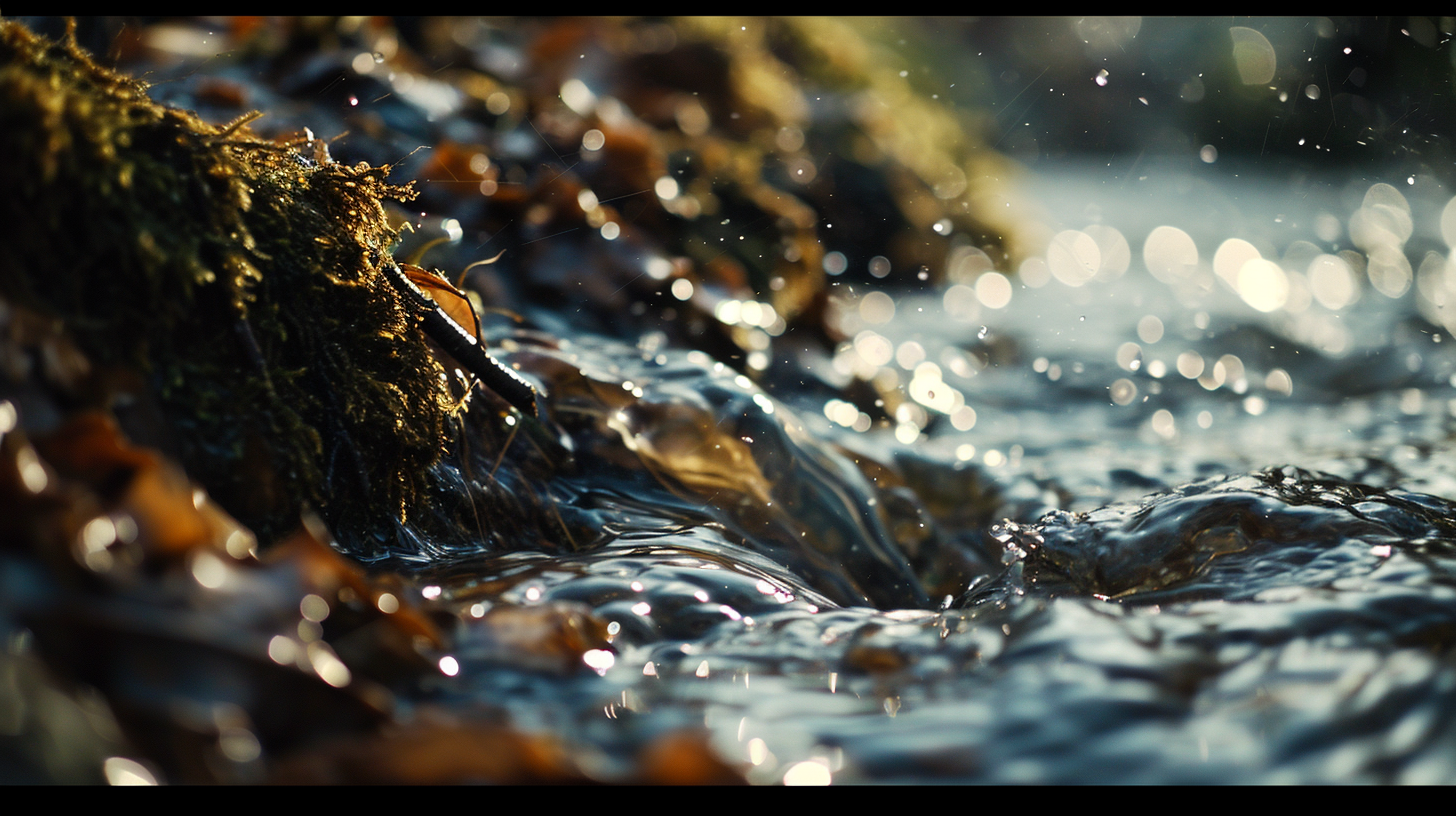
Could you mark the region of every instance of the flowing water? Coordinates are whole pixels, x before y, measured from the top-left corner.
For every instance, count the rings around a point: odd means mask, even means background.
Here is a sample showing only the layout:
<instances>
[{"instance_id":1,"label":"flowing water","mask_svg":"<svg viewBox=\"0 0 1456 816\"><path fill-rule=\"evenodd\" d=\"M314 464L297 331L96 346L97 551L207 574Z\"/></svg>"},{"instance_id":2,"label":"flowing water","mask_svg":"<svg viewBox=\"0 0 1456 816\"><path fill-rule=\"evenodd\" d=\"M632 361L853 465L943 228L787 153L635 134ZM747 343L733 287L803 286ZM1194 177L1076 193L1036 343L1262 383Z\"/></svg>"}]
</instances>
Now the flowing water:
<instances>
[{"instance_id":1,"label":"flowing water","mask_svg":"<svg viewBox=\"0 0 1456 816\"><path fill-rule=\"evenodd\" d=\"M1444 201L1412 201L1374 179L1347 180L1329 196L1239 180L1187 190L1188 178L1151 178L1129 187L1097 171L1066 169L1036 182L1049 210L1100 211L1096 229L1058 237L1074 249L1101 245L1090 263L1023 267L1004 292L974 284L896 296L892 315L874 309L869 287L837 286L836 301L851 341L805 370L882 366L926 399L906 403L897 421L865 432L811 391L776 399L700 354L661 354L578 335L552 357L626 395L611 424L622 445L699 476L674 496L660 485L582 488L574 502L598 515L611 540L572 557L503 554L425 570L459 604L581 602L611 624L616 654L586 679L544 680L487 646L462 645L460 681L447 693L502 702L515 717L604 749L686 720L706 722L720 755L747 764L749 779L1053 781L1450 781L1456 695L1449 645L1456 630L1456 525L1449 448L1456 366L1449 333L1419 312L1420 288L1444 286L1444 261L1408 270L1395 298L1356 278L1347 261L1321 251L1320 225L1383 206L1409 212L1413 245L1437 245ZM932 597L893 541L917 541L896 524L936 527L924 544L962 549L963 592ZM893 464L923 503L920 515L871 510L892 495L852 465L857 454ZM936 388L954 389L975 413L958 415L950 400L933 423ZM527 372L547 370L525 350L514 358ZM1167 261L1158 240L1193 253Z\"/></svg>"}]
</instances>

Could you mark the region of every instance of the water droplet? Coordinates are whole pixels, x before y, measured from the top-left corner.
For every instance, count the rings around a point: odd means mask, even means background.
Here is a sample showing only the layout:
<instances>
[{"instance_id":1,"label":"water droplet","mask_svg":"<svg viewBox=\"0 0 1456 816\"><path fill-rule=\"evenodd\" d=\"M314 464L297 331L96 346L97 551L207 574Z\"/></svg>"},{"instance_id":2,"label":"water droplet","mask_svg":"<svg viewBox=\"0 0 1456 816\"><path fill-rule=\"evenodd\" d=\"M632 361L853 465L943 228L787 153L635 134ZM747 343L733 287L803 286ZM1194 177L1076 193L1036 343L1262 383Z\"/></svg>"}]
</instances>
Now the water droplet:
<instances>
[{"instance_id":1,"label":"water droplet","mask_svg":"<svg viewBox=\"0 0 1456 816\"><path fill-rule=\"evenodd\" d=\"M1113 403L1120 406L1125 406L1129 404L1136 398L1138 390L1136 385L1130 380L1126 378L1118 378L1109 387L1109 395Z\"/></svg>"}]
</instances>

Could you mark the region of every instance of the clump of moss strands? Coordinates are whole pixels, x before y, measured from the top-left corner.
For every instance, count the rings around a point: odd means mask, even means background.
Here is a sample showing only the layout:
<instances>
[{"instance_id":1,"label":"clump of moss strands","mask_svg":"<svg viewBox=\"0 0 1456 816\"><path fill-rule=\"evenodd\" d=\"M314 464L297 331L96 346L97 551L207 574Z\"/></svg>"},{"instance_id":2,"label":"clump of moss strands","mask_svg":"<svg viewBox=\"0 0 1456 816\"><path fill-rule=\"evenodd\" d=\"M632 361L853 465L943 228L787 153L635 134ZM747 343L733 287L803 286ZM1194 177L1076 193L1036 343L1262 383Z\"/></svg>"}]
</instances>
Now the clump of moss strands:
<instances>
[{"instance_id":1,"label":"clump of moss strands","mask_svg":"<svg viewBox=\"0 0 1456 816\"><path fill-rule=\"evenodd\" d=\"M378 271L397 235L387 222L381 201L412 199L414 190L385 182L388 169L334 164L318 142L280 143L257 137L242 120L222 127L149 100L143 84L97 64L69 36L57 43L39 37L18 24L0 21L0 256L0 295L60 320L95 365L141 371L164 417L176 429L184 464L226 507L267 541L295 525L304 501L327 508L326 517L404 512L448 441L451 415L458 405L411 312Z\"/></svg>"}]
</instances>

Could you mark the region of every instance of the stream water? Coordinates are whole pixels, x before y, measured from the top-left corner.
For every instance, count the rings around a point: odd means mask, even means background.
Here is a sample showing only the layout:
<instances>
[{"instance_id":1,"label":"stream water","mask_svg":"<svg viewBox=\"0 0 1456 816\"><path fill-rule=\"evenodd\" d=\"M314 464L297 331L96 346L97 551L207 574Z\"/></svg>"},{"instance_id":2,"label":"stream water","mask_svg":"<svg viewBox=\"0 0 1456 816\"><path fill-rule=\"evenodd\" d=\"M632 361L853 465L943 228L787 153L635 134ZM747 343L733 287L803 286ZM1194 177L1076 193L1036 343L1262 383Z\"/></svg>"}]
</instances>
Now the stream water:
<instances>
[{"instance_id":1,"label":"stream water","mask_svg":"<svg viewBox=\"0 0 1456 816\"><path fill-rule=\"evenodd\" d=\"M1443 199L1421 200L1375 178L1348 179L1302 191L1259 179L1210 182L1175 176L1125 183L1097 167L1061 169L1032 181L1049 210L1092 230L1058 237L1084 265L1051 256L998 289L981 282L896 297L878 312L870 287L835 287L848 343L807 370L881 366L925 397L882 428L854 430L858 412L803 392L776 399L700 355L654 354L581 335L556 355L607 384L639 389L615 427L628 447L655 447L665 462L696 454L722 478L698 490L736 499L764 490L783 510L673 499L664 489L582 491L577 501L608 520L612 541L572 558L510 555L451 563L437 577L446 597L528 604L565 600L587 604L616 631L614 660L586 679L550 680L514 668L497 651L461 649L462 674L449 694L503 701L514 717L604 747L686 719L706 722L720 754L747 765L750 780L1078 782L1109 781L1450 781L1456 673L1448 655L1456 614L1452 467L1446 454L1456 396L1451 335L1427 318L1450 273L1441 254L1366 277L1330 250L1318 231L1382 213L1415 246L1439 247L1453 208ZM939 526L939 540L965 549L966 591L928 600L885 530L898 522ZM856 452L895 465L935 518L875 516L876 489L850 464ZM746 440L742 460L674 449L672 421ZM846 580L812 562L815 552L850 553ZM974 413L947 406L929 423L936 388L949 386ZM785 549L783 533L820 537L808 550ZM743 473L747 460L762 474L761 487ZM528 373L538 369L524 351L514 358Z\"/></svg>"}]
</instances>

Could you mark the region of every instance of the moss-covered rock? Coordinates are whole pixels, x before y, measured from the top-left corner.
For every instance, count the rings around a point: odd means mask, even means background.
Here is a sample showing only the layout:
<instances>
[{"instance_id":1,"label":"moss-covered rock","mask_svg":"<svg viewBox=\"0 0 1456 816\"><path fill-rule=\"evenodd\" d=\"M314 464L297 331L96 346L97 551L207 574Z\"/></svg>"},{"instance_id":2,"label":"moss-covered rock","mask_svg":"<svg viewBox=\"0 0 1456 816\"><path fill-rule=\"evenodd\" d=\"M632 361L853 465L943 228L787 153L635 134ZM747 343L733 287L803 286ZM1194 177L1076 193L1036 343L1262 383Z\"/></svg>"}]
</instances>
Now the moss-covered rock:
<instances>
[{"instance_id":1,"label":"moss-covered rock","mask_svg":"<svg viewBox=\"0 0 1456 816\"><path fill-rule=\"evenodd\" d=\"M448 440L448 420L456 404L443 371L419 332L416 308L403 303L379 270L397 236L386 221L382 200L409 201L414 190L385 182L388 167L344 166L330 160L322 143L303 138L285 144L262 139L247 127L254 114L220 127L150 100L144 84L101 66L68 38L53 43L12 22L0 21L0 222L0 295L60 320L95 364L143 372L147 391L172 427L187 467L227 508L267 540L294 526L302 503L315 503L330 517L403 512Z\"/></svg>"}]
</instances>

